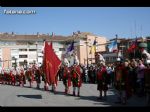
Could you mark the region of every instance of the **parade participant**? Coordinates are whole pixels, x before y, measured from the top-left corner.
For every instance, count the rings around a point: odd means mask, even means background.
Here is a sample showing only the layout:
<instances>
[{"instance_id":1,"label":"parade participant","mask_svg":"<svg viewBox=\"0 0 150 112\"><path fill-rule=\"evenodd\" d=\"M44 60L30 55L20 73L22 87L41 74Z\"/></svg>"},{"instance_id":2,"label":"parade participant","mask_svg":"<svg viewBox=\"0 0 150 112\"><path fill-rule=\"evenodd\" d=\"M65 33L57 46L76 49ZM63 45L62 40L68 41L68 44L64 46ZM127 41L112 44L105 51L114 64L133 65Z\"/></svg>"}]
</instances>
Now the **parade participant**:
<instances>
[{"instance_id":1,"label":"parade participant","mask_svg":"<svg viewBox=\"0 0 150 112\"><path fill-rule=\"evenodd\" d=\"M150 60L147 60L146 64L147 66L145 69L144 73L145 85L146 98L146 102L149 107L150 103Z\"/></svg>"},{"instance_id":2,"label":"parade participant","mask_svg":"<svg viewBox=\"0 0 150 112\"><path fill-rule=\"evenodd\" d=\"M115 84L116 84L115 86L118 91L119 95L119 103L125 104L127 103L127 99L131 97L132 93L131 83L130 79L131 79L130 69L129 62L130 61L126 60L125 61L122 65L121 63L117 65L116 69L115 70Z\"/></svg>"},{"instance_id":3,"label":"parade participant","mask_svg":"<svg viewBox=\"0 0 150 112\"><path fill-rule=\"evenodd\" d=\"M95 84L96 80L96 76L97 72L96 67L93 67L92 79L92 83Z\"/></svg>"},{"instance_id":4,"label":"parade participant","mask_svg":"<svg viewBox=\"0 0 150 112\"><path fill-rule=\"evenodd\" d=\"M17 86L20 86L21 82L20 77L20 72L18 68L16 71L16 80Z\"/></svg>"},{"instance_id":5,"label":"parade participant","mask_svg":"<svg viewBox=\"0 0 150 112\"><path fill-rule=\"evenodd\" d=\"M139 87L138 95L141 96L143 96L144 92L144 71L145 67L142 61L140 59L139 62L137 72L137 80Z\"/></svg>"},{"instance_id":6,"label":"parade participant","mask_svg":"<svg viewBox=\"0 0 150 112\"><path fill-rule=\"evenodd\" d=\"M4 84L4 70L2 68L1 73L1 83Z\"/></svg>"},{"instance_id":7,"label":"parade participant","mask_svg":"<svg viewBox=\"0 0 150 112\"><path fill-rule=\"evenodd\" d=\"M23 88L24 86L25 83L26 85L25 73L24 75L24 70L22 68L20 75L20 84Z\"/></svg>"},{"instance_id":8,"label":"parade participant","mask_svg":"<svg viewBox=\"0 0 150 112\"><path fill-rule=\"evenodd\" d=\"M8 84L8 75L7 70L4 70L4 84Z\"/></svg>"},{"instance_id":9,"label":"parade participant","mask_svg":"<svg viewBox=\"0 0 150 112\"><path fill-rule=\"evenodd\" d=\"M137 74L138 64L136 60L134 59L132 59L131 62L132 72L131 73L132 77L132 81L131 85L133 90L133 93L136 94L137 90L136 92L137 88Z\"/></svg>"},{"instance_id":10,"label":"parade participant","mask_svg":"<svg viewBox=\"0 0 150 112\"><path fill-rule=\"evenodd\" d=\"M8 85L12 84L11 83L11 71L9 69L7 72L8 81Z\"/></svg>"},{"instance_id":11,"label":"parade participant","mask_svg":"<svg viewBox=\"0 0 150 112\"><path fill-rule=\"evenodd\" d=\"M65 94L68 94L70 92L69 88L71 85L71 77L69 68L66 64L64 67L63 78L62 76L64 87L65 85Z\"/></svg>"},{"instance_id":12,"label":"parade participant","mask_svg":"<svg viewBox=\"0 0 150 112\"><path fill-rule=\"evenodd\" d=\"M13 79L13 71L11 69L10 74L10 84L13 85L13 82L12 84L13 81L12 82Z\"/></svg>"},{"instance_id":13,"label":"parade participant","mask_svg":"<svg viewBox=\"0 0 150 112\"><path fill-rule=\"evenodd\" d=\"M42 81L44 81L44 90L47 91L48 91L48 83L46 79L46 75L44 74L42 66L41 67L41 71Z\"/></svg>"},{"instance_id":14,"label":"parade participant","mask_svg":"<svg viewBox=\"0 0 150 112\"><path fill-rule=\"evenodd\" d=\"M62 81L63 79L64 67L62 66L60 66L60 68L58 72L59 81Z\"/></svg>"},{"instance_id":15,"label":"parade participant","mask_svg":"<svg viewBox=\"0 0 150 112\"><path fill-rule=\"evenodd\" d=\"M71 75L72 73L71 79L72 77L73 91L73 96L77 95L76 94L76 87L78 90L78 96L80 96L80 88L82 85L82 81L81 72L80 68L81 69L79 65L78 64L74 64L73 69L72 67L72 71Z\"/></svg>"},{"instance_id":16,"label":"parade participant","mask_svg":"<svg viewBox=\"0 0 150 112\"><path fill-rule=\"evenodd\" d=\"M132 80L133 82L132 75L132 71L131 73L132 69L132 68L129 60L125 60L123 67L122 74L122 82L124 82L124 91L122 91L126 93L124 94L123 98L124 97L123 102L125 105L127 101L132 95L133 91L131 90L133 90L131 84L132 86Z\"/></svg>"},{"instance_id":17,"label":"parade participant","mask_svg":"<svg viewBox=\"0 0 150 112\"><path fill-rule=\"evenodd\" d=\"M107 74L108 74L110 78L109 77L110 80L111 85L112 84L113 76L113 70L111 64L108 64L107 68L106 66Z\"/></svg>"},{"instance_id":18,"label":"parade participant","mask_svg":"<svg viewBox=\"0 0 150 112\"><path fill-rule=\"evenodd\" d=\"M32 87L33 79L33 75L31 67L29 67L29 68L26 72L26 74L25 74L29 82L30 86L30 89Z\"/></svg>"},{"instance_id":19,"label":"parade participant","mask_svg":"<svg viewBox=\"0 0 150 112\"><path fill-rule=\"evenodd\" d=\"M92 78L93 70L93 66L90 66L88 69L88 73L89 83L92 83Z\"/></svg>"},{"instance_id":20,"label":"parade participant","mask_svg":"<svg viewBox=\"0 0 150 112\"><path fill-rule=\"evenodd\" d=\"M126 93L124 92L125 86L125 84L123 80L122 82L123 71L122 73L123 68L124 68L120 58L117 58L117 60L115 70L115 77L114 84L116 91L117 89L118 101L115 103L124 103L125 105L126 98L125 100L125 95L122 93Z\"/></svg>"},{"instance_id":21,"label":"parade participant","mask_svg":"<svg viewBox=\"0 0 150 112\"><path fill-rule=\"evenodd\" d=\"M35 78L37 85L37 89L40 89L41 77L41 71L40 67L38 68L36 68L35 73Z\"/></svg>"},{"instance_id":22,"label":"parade participant","mask_svg":"<svg viewBox=\"0 0 150 112\"><path fill-rule=\"evenodd\" d=\"M0 74L0 82L2 83L3 78L2 71Z\"/></svg>"},{"instance_id":23,"label":"parade participant","mask_svg":"<svg viewBox=\"0 0 150 112\"><path fill-rule=\"evenodd\" d=\"M16 70L12 70L12 85L14 85L15 87L16 81Z\"/></svg>"},{"instance_id":24,"label":"parade participant","mask_svg":"<svg viewBox=\"0 0 150 112\"><path fill-rule=\"evenodd\" d=\"M106 100L108 87L109 82L110 78L109 80L110 77L108 76L106 68L105 63L101 63L100 65L100 69L98 70L97 77L97 90L99 90L100 94L99 98L97 99L102 99L102 91L104 91L104 96Z\"/></svg>"},{"instance_id":25,"label":"parade participant","mask_svg":"<svg viewBox=\"0 0 150 112\"><path fill-rule=\"evenodd\" d=\"M56 74L55 79L55 81L51 84L52 86L52 91L55 95L56 93L56 88L58 84L58 76Z\"/></svg>"}]
</instances>

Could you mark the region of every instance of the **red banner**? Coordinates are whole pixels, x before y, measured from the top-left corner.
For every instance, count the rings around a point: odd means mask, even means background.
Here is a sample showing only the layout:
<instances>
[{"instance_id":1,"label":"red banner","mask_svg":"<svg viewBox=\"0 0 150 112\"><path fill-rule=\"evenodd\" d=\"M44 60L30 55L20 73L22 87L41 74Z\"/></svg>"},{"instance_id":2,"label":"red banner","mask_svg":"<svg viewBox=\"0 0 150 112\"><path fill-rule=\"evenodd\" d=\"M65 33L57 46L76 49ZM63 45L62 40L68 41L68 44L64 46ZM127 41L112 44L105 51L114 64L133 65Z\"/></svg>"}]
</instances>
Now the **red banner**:
<instances>
[{"instance_id":1,"label":"red banner","mask_svg":"<svg viewBox=\"0 0 150 112\"><path fill-rule=\"evenodd\" d=\"M132 42L132 43L128 49L129 54L130 53L135 51L134 50L137 48L137 38L136 40Z\"/></svg>"},{"instance_id":2,"label":"red banner","mask_svg":"<svg viewBox=\"0 0 150 112\"><path fill-rule=\"evenodd\" d=\"M57 81L56 82L56 77L59 67L61 63L61 62L55 53L52 47L52 43L51 42L49 46L48 42L45 42L44 53L44 71L46 75L46 79L47 81L50 85L56 83Z\"/></svg>"}]
</instances>

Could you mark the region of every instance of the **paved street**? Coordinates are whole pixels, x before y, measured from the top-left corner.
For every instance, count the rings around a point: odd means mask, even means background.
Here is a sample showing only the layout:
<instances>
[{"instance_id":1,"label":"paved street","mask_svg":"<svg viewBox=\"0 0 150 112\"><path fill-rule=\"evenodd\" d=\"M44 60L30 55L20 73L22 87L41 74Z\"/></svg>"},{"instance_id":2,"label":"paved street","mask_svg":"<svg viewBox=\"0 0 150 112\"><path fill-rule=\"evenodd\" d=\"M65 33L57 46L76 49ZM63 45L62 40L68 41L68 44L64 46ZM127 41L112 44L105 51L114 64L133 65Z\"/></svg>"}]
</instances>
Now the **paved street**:
<instances>
[{"instance_id":1,"label":"paved street","mask_svg":"<svg viewBox=\"0 0 150 112\"><path fill-rule=\"evenodd\" d=\"M64 87L61 81L60 83L59 81L57 89L57 93L55 94L49 91L44 91L43 88L43 82L41 86L42 90L38 90L34 87L36 87L35 82L33 88L27 88L30 86L27 84L26 83L25 87L14 86L8 85L4 85L0 84L0 106L96 106L100 107L117 106L123 106L113 103L116 101L116 97L114 93L114 90L110 88L108 92L108 95L107 100L97 100L97 98L99 95L98 91L97 90L97 85L95 84L83 84L82 88L81 89L81 96L79 97L74 97L71 95L65 95L64 92ZM127 102L129 103L125 106L145 106L145 98L138 98L135 96L134 96ZM71 89L71 94L72 92L72 87Z\"/></svg>"}]
</instances>

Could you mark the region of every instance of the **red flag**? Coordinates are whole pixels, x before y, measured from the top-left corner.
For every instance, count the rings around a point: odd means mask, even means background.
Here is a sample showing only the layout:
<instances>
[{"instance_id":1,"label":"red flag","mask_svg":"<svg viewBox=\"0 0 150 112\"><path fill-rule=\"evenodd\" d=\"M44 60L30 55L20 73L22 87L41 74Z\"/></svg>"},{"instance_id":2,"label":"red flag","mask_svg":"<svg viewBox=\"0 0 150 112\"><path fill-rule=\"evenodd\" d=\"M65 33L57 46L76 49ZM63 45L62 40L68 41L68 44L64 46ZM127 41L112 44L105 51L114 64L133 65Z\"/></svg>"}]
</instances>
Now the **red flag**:
<instances>
[{"instance_id":1,"label":"red flag","mask_svg":"<svg viewBox=\"0 0 150 112\"><path fill-rule=\"evenodd\" d=\"M137 47L137 37L136 40L132 42L131 46L128 48L128 52L133 52Z\"/></svg>"},{"instance_id":2,"label":"red flag","mask_svg":"<svg viewBox=\"0 0 150 112\"><path fill-rule=\"evenodd\" d=\"M57 83L56 82L56 77L59 67L61 63L61 62L55 53L52 47L52 42L49 46L48 42L45 42L44 53L44 69L45 67L44 71L46 75L46 79L49 84Z\"/></svg>"}]
</instances>

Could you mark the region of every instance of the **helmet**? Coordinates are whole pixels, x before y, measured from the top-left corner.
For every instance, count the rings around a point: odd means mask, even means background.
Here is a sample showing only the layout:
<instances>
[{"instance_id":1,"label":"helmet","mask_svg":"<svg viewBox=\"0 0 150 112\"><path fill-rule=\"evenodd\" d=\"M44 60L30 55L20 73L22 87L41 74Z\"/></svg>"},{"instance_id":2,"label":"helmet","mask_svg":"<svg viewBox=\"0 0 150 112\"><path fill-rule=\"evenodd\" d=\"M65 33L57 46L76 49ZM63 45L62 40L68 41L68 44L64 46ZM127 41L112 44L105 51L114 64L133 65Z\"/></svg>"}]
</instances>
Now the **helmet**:
<instances>
[{"instance_id":1,"label":"helmet","mask_svg":"<svg viewBox=\"0 0 150 112\"><path fill-rule=\"evenodd\" d=\"M120 62L122 60L120 58L116 58L118 59L116 60Z\"/></svg>"},{"instance_id":2,"label":"helmet","mask_svg":"<svg viewBox=\"0 0 150 112\"><path fill-rule=\"evenodd\" d=\"M146 60L146 63L149 64L150 64L150 60Z\"/></svg>"}]
</instances>

